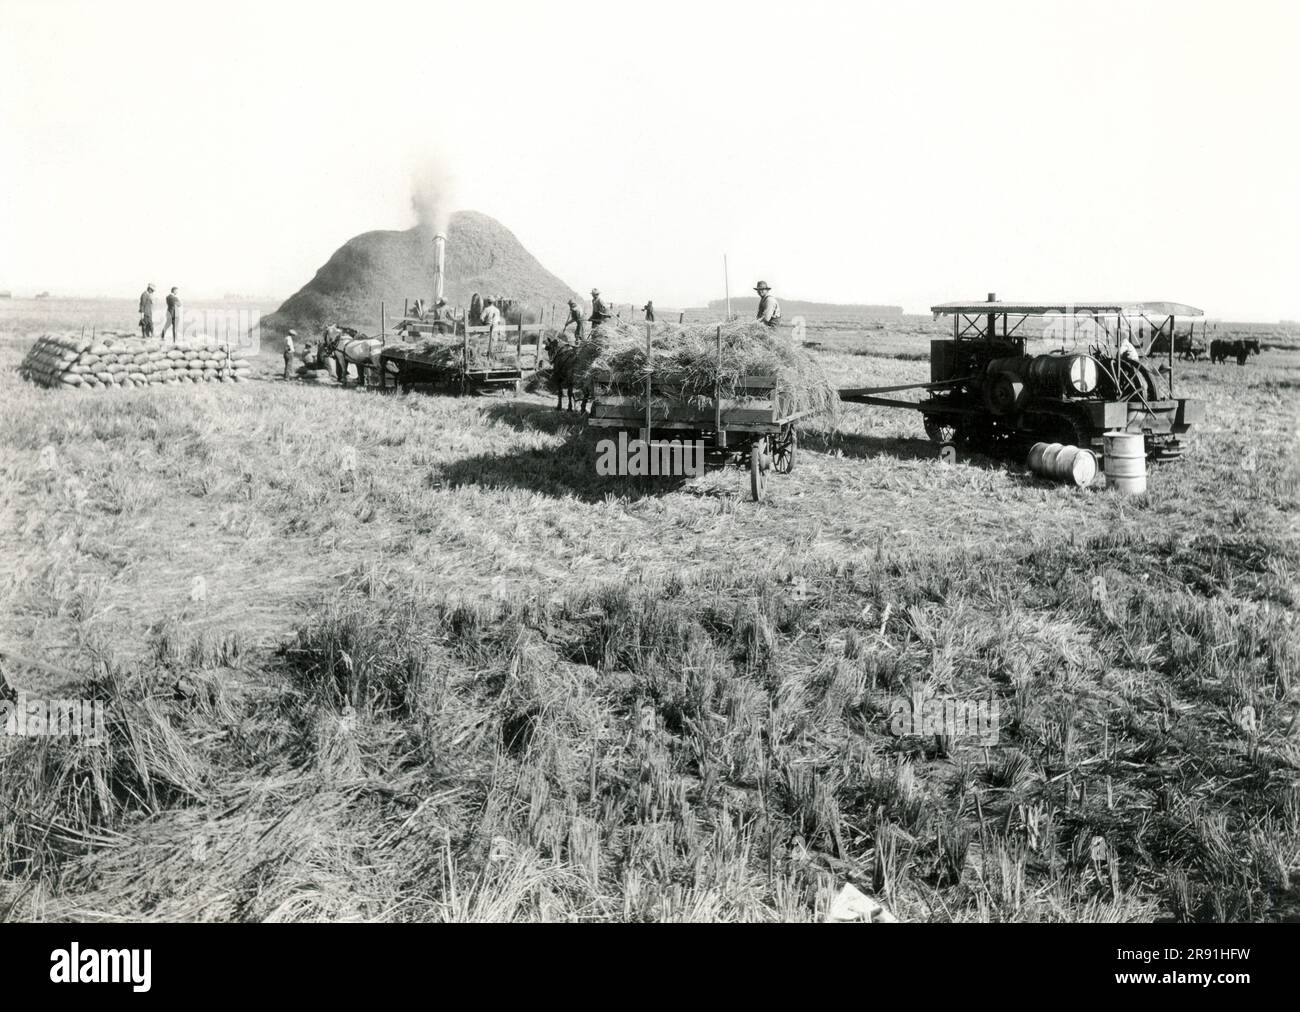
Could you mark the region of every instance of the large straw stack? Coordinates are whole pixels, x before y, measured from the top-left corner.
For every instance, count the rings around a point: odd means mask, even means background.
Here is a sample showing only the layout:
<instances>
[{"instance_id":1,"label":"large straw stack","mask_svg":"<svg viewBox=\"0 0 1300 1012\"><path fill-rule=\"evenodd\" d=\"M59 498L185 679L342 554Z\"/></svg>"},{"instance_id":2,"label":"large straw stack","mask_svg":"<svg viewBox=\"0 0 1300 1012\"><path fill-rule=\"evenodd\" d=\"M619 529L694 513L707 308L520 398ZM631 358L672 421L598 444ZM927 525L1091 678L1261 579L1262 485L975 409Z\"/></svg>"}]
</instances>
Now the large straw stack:
<instances>
[{"instance_id":1,"label":"large straw stack","mask_svg":"<svg viewBox=\"0 0 1300 1012\"><path fill-rule=\"evenodd\" d=\"M132 337L105 337L93 339L48 335L40 338L24 358L20 371L23 377L43 386L106 390L211 382L241 382L252 378L252 365L248 358L250 350L215 341L174 344Z\"/></svg>"}]
</instances>

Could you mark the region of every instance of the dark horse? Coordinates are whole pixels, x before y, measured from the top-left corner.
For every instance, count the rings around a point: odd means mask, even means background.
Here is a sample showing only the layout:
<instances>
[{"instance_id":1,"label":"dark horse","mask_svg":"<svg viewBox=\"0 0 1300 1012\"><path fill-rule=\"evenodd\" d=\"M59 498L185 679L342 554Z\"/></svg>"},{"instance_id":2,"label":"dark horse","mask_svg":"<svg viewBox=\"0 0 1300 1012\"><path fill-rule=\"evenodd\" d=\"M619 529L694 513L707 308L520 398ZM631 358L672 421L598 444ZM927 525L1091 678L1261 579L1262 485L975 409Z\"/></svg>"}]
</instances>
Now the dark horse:
<instances>
[{"instance_id":1,"label":"dark horse","mask_svg":"<svg viewBox=\"0 0 1300 1012\"><path fill-rule=\"evenodd\" d=\"M574 396L579 363L577 347L571 344L562 344L556 336L549 336L545 342L545 349L551 364L551 375L557 391L557 410L564 409L564 393L567 388L568 394L568 411L574 411ZM581 411L586 412L591 388L582 384Z\"/></svg>"},{"instance_id":2,"label":"dark horse","mask_svg":"<svg viewBox=\"0 0 1300 1012\"><path fill-rule=\"evenodd\" d=\"M1210 355L1211 361L1216 364L1227 361L1230 357L1236 359L1238 365L1245 365L1248 356L1252 350L1250 344L1255 344L1254 352L1258 354L1258 341L1226 340L1217 339L1211 342Z\"/></svg>"}]
</instances>

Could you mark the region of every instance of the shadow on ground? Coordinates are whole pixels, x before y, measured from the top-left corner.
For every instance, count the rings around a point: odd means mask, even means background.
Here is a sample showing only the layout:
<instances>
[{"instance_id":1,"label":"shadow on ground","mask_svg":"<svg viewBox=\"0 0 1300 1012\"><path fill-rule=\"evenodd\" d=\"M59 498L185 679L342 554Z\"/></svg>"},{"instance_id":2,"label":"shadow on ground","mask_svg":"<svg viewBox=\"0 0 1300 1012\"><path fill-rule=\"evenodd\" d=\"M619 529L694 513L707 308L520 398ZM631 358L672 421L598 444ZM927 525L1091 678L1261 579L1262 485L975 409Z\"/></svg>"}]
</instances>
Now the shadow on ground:
<instances>
[{"instance_id":1,"label":"shadow on ground","mask_svg":"<svg viewBox=\"0 0 1300 1012\"><path fill-rule=\"evenodd\" d=\"M523 401L505 401L486 408L487 418L520 431L543 432L566 437L560 445L537 448L523 448L505 453L485 453L458 460L438 469L438 481L447 486L475 485L493 488L517 488L556 498L575 498L587 502L600 502L612 496L637 498L649 495L660 495L680 490L689 479L680 477L634 477L597 474L598 442L614 435L613 430L586 429L581 413L557 412L554 407Z\"/></svg>"},{"instance_id":2,"label":"shadow on ground","mask_svg":"<svg viewBox=\"0 0 1300 1012\"><path fill-rule=\"evenodd\" d=\"M800 434L802 447L808 450L840 455L850 459L890 458L905 461L938 461L940 445L926 438L909 436L879 436L857 433L839 433L814 430ZM959 461L967 465L986 470L1002 469L1014 461L1014 456L1004 459L975 451L960 444L957 449Z\"/></svg>"}]
</instances>

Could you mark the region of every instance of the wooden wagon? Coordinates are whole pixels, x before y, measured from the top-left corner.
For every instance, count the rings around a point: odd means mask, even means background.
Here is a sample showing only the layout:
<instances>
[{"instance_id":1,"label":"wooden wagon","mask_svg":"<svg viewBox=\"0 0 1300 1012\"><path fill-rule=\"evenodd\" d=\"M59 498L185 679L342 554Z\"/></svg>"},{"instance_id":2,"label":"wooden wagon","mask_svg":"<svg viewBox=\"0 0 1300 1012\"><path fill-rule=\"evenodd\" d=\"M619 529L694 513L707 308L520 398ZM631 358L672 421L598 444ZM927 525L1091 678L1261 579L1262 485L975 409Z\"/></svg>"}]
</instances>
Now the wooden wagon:
<instances>
[{"instance_id":1,"label":"wooden wagon","mask_svg":"<svg viewBox=\"0 0 1300 1012\"><path fill-rule=\"evenodd\" d=\"M443 325L450 329L441 333L428 325L418 328L403 328L403 333L419 337L427 335L446 342L442 347L427 351L422 341L400 341L385 345L379 356L380 387L386 388L390 382L406 391L415 383L456 384L463 392L485 388L512 388L519 392L527 378L535 374L541 362L544 325L539 322L496 326L471 326L463 318Z\"/></svg>"},{"instance_id":2,"label":"wooden wagon","mask_svg":"<svg viewBox=\"0 0 1300 1012\"><path fill-rule=\"evenodd\" d=\"M715 391L712 397L689 396L678 386L656 381L652 372L645 380L645 391L634 395L611 386L611 377L596 372L592 375L594 390L588 425L634 432L654 450L698 440L703 446L705 467L717 468L731 463L749 469L751 493L755 502L763 500L768 472L789 473L793 468L798 439L795 424L814 411L793 409L790 397L781 391L775 378L768 376L744 376L727 397ZM718 354L721 365L721 331L719 327Z\"/></svg>"}]
</instances>

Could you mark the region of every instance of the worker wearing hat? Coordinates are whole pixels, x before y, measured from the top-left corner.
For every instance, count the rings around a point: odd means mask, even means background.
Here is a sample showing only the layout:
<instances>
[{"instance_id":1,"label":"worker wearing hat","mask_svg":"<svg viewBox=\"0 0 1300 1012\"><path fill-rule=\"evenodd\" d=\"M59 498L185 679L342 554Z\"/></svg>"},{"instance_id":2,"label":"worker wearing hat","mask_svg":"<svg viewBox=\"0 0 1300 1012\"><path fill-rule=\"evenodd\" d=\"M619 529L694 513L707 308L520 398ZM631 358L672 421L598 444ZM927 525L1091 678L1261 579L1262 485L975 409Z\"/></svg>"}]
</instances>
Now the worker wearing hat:
<instances>
[{"instance_id":1,"label":"worker wearing hat","mask_svg":"<svg viewBox=\"0 0 1300 1012\"><path fill-rule=\"evenodd\" d=\"M770 327L778 326L781 319L781 312L779 302L771 293L771 287L764 281L759 281L754 290L759 294L759 301L757 315L757 319Z\"/></svg>"},{"instance_id":2,"label":"worker wearing hat","mask_svg":"<svg viewBox=\"0 0 1300 1012\"><path fill-rule=\"evenodd\" d=\"M593 327L600 325L610 318L611 315L606 304L603 300L600 295L599 289L595 288L591 289L592 303L592 311L590 319Z\"/></svg>"},{"instance_id":3,"label":"worker wearing hat","mask_svg":"<svg viewBox=\"0 0 1300 1012\"><path fill-rule=\"evenodd\" d=\"M298 335L294 329L288 329L284 339L283 357L284 361L284 372L283 377L287 382L291 377L291 364L292 358L295 352L295 339Z\"/></svg>"},{"instance_id":4,"label":"worker wearing hat","mask_svg":"<svg viewBox=\"0 0 1300 1012\"><path fill-rule=\"evenodd\" d=\"M154 283L150 282L140 296L139 301L140 326L142 338L153 338L153 293L155 289Z\"/></svg>"},{"instance_id":5,"label":"worker wearing hat","mask_svg":"<svg viewBox=\"0 0 1300 1012\"><path fill-rule=\"evenodd\" d=\"M586 322L583 315L582 308L576 299L570 298L568 302L568 316L561 330L560 336L567 342L567 329L570 323L574 325L574 339L576 343L585 339Z\"/></svg>"}]
</instances>

